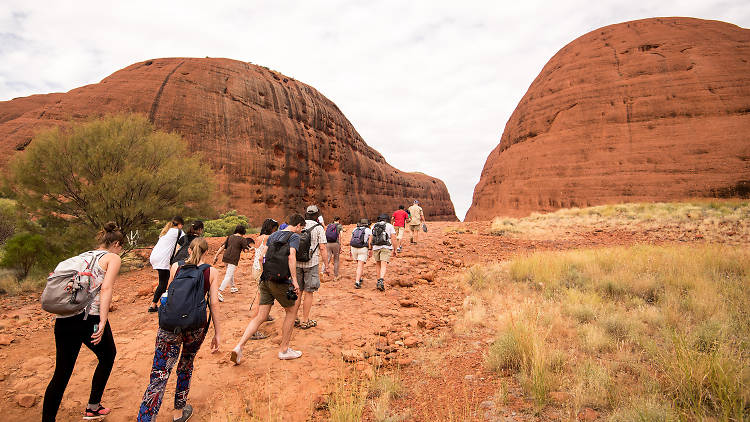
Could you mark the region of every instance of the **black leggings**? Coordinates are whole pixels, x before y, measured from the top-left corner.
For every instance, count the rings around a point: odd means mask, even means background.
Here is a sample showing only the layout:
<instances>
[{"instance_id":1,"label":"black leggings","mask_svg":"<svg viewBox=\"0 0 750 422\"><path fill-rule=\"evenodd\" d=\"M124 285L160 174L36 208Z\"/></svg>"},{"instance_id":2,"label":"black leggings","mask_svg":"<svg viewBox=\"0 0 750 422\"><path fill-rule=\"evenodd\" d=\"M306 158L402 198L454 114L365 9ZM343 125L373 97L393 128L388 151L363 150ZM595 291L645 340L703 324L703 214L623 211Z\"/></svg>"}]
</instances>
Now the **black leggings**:
<instances>
[{"instance_id":1,"label":"black leggings","mask_svg":"<svg viewBox=\"0 0 750 422\"><path fill-rule=\"evenodd\" d=\"M57 318L54 329L56 348L56 364L54 374L46 390L43 405L42 422L54 422L56 417L63 395L71 376L82 344L84 344L95 353L98 359L98 363L93 376L90 395L88 403L99 403L112 369L116 354L116 349L111 329L108 321L99 344L92 345L91 336L94 332L94 325L99 323L99 315L89 315L87 320L83 319L85 315L82 314L67 318Z\"/></svg>"},{"instance_id":2,"label":"black leggings","mask_svg":"<svg viewBox=\"0 0 750 422\"><path fill-rule=\"evenodd\" d=\"M159 283L156 289L154 294L153 303L158 303L161 296L166 290L170 275L170 269L157 269L158 274L159 278Z\"/></svg>"}]
</instances>

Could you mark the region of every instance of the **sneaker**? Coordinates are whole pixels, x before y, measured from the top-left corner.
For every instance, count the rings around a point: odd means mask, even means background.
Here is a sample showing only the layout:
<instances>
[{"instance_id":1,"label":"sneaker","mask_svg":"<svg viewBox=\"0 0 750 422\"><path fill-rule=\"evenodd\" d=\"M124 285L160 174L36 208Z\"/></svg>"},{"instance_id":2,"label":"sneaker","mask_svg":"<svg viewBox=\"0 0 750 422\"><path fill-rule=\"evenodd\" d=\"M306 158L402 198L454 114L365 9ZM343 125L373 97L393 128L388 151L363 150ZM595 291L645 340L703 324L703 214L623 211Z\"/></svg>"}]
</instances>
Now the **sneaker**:
<instances>
[{"instance_id":1,"label":"sneaker","mask_svg":"<svg viewBox=\"0 0 750 422\"><path fill-rule=\"evenodd\" d=\"M87 408L84 413L83 420L99 420L103 419L110 414L111 410L100 405L97 410L92 410Z\"/></svg>"},{"instance_id":2,"label":"sneaker","mask_svg":"<svg viewBox=\"0 0 750 422\"><path fill-rule=\"evenodd\" d=\"M230 361L234 363L235 365L239 365L242 359L242 353L241 349L236 347L231 352L230 357Z\"/></svg>"},{"instance_id":3,"label":"sneaker","mask_svg":"<svg viewBox=\"0 0 750 422\"><path fill-rule=\"evenodd\" d=\"M384 291L384 279L381 278L377 280L377 289L381 291Z\"/></svg>"},{"instance_id":4,"label":"sneaker","mask_svg":"<svg viewBox=\"0 0 750 422\"><path fill-rule=\"evenodd\" d=\"M400 245L397 249L397 253L401 253L402 249L402 248Z\"/></svg>"},{"instance_id":5,"label":"sneaker","mask_svg":"<svg viewBox=\"0 0 750 422\"><path fill-rule=\"evenodd\" d=\"M224 296L223 298L222 292L218 292L218 298L220 302L224 302Z\"/></svg>"},{"instance_id":6,"label":"sneaker","mask_svg":"<svg viewBox=\"0 0 750 422\"><path fill-rule=\"evenodd\" d=\"M239 289L235 287L231 287L230 290L231 293L236 293L240 290Z\"/></svg>"},{"instance_id":7,"label":"sneaker","mask_svg":"<svg viewBox=\"0 0 750 422\"><path fill-rule=\"evenodd\" d=\"M182 410L182 415L181 417L177 419L173 419L174 422L184 422L188 421L191 417L193 413L193 409L191 405L187 404L186 404L184 408Z\"/></svg>"},{"instance_id":8,"label":"sneaker","mask_svg":"<svg viewBox=\"0 0 750 422\"><path fill-rule=\"evenodd\" d=\"M284 352L279 352L277 357L281 360L290 360L299 358L303 355L301 351L297 351L290 348L286 348L288 349Z\"/></svg>"},{"instance_id":9,"label":"sneaker","mask_svg":"<svg viewBox=\"0 0 750 422\"><path fill-rule=\"evenodd\" d=\"M359 281L356 281L354 285L355 289L360 289L362 285L362 280L357 280Z\"/></svg>"}]
</instances>

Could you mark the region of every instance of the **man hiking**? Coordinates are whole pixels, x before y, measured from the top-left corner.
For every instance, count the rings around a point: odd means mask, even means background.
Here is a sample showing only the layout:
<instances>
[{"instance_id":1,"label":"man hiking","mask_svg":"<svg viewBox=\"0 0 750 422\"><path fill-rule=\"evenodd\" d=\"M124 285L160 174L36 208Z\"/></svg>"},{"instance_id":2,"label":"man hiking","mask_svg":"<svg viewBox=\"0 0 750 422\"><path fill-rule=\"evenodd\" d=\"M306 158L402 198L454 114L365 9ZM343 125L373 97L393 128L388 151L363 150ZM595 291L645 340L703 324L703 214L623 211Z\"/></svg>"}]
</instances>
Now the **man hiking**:
<instances>
[{"instance_id":1,"label":"man hiking","mask_svg":"<svg viewBox=\"0 0 750 422\"><path fill-rule=\"evenodd\" d=\"M305 227L300 236L300 246L297 252L296 274L300 289L302 293L298 300L302 305L302 319L294 323L302 329L307 329L317 326L317 321L309 318L315 292L320 288L319 262L321 254L323 263L327 262L326 236L324 227L319 222L320 212L317 206L311 205L306 208L305 219ZM329 274L327 265L324 270L325 274Z\"/></svg>"},{"instance_id":2,"label":"man hiking","mask_svg":"<svg viewBox=\"0 0 750 422\"><path fill-rule=\"evenodd\" d=\"M418 240L419 233L422 224L426 222L422 209L419 205L419 201L415 199L413 205L409 207L408 211L410 216L408 223L410 232L410 241L412 244L416 244Z\"/></svg>"},{"instance_id":3,"label":"man hiking","mask_svg":"<svg viewBox=\"0 0 750 422\"><path fill-rule=\"evenodd\" d=\"M256 332L261 324L265 322L275 299L284 309L285 315L282 325L282 335L277 358L284 360L300 358L303 352L290 349L289 344L298 307L297 297L300 292L296 269L296 255L300 241L300 234L304 227L305 219L299 214L293 214L288 219L288 224L286 228L272 233L266 241L267 246L265 261L261 263L263 269L259 284L259 301L258 314L251 320L239 342L231 352L230 359L236 365L240 364L242 357L242 347Z\"/></svg>"},{"instance_id":4,"label":"man hiking","mask_svg":"<svg viewBox=\"0 0 750 422\"><path fill-rule=\"evenodd\" d=\"M368 246L371 233L371 229L368 227L370 222L366 219L361 219L356 228L353 230L350 242L350 248L351 258L357 262L357 266L355 280L355 288L359 290L362 286L362 276L365 264L368 258L369 252Z\"/></svg>"},{"instance_id":5,"label":"man hiking","mask_svg":"<svg viewBox=\"0 0 750 422\"><path fill-rule=\"evenodd\" d=\"M340 217L334 217L334 222L328 225L325 232L327 242L326 247L328 256L324 264L326 269L327 268L331 269L330 264L333 260L333 264L334 272L333 270L334 279L338 281L339 273L339 263L341 247L340 240L340 234L344 231L343 227L340 223Z\"/></svg>"},{"instance_id":6,"label":"man hiking","mask_svg":"<svg viewBox=\"0 0 750 422\"><path fill-rule=\"evenodd\" d=\"M405 229L406 221L409 215L404 209L404 205L399 205L399 209L393 213L391 219L391 223L394 227L396 235L393 242L394 246L397 246L396 252L400 253L402 249L401 243Z\"/></svg>"},{"instance_id":7,"label":"man hiking","mask_svg":"<svg viewBox=\"0 0 750 422\"><path fill-rule=\"evenodd\" d=\"M384 279L386 272L386 268L393 248L391 240L396 231L390 223L388 223L388 214L382 214L378 217L378 221L373 226L371 230L371 235L369 239L369 246L372 250L373 255L376 265L376 269L378 276L376 288L381 291L384 291Z\"/></svg>"}]
</instances>

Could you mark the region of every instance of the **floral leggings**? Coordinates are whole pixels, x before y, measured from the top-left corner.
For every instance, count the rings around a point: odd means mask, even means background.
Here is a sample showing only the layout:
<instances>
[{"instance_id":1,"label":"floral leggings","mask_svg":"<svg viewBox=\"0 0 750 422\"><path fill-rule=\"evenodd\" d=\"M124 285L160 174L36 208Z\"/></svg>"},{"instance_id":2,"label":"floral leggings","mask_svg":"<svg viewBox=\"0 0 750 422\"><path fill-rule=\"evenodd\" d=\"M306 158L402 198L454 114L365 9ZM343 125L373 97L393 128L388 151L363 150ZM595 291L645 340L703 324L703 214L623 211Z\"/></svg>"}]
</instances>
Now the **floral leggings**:
<instances>
[{"instance_id":1,"label":"floral leggings","mask_svg":"<svg viewBox=\"0 0 750 422\"><path fill-rule=\"evenodd\" d=\"M142 403L139 410L137 422L151 422L157 414L161 405L167 381L173 367L177 361L180 354L180 349L182 345L182 351L176 371L177 379L174 405L175 409L181 409L185 407L192 375L194 359L206 335L206 328L201 328L176 334L158 328L155 351L152 370L150 376L150 382L144 394Z\"/></svg>"}]
</instances>

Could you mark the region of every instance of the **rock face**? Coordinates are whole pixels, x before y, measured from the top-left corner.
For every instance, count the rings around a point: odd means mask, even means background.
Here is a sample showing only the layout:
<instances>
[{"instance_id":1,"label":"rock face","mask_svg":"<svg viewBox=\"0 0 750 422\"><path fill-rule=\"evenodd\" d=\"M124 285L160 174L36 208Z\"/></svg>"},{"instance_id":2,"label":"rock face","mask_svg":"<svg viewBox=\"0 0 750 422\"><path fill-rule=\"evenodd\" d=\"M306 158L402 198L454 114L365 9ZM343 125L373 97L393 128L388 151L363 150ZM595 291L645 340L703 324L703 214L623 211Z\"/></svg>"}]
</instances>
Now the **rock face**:
<instances>
[{"instance_id":1,"label":"rock face","mask_svg":"<svg viewBox=\"0 0 750 422\"><path fill-rule=\"evenodd\" d=\"M159 129L178 132L188 141L192 150L202 152L215 170L220 190L228 199L228 204L218 204L237 209L257 225L265 217L285 218L291 211L304 211L306 204L317 203L328 221L337 214L349 223L363 217L373 218L382 212L390 212L413 199L419 199L429 219L457 220L444 182L420 173L407 173L391 167L379 153L367 145L336 105L310 86L263 67L228 59L164 58L137 63L114 73L97 84L88 85L63 94L36 95L0 103L0 166L5 166L10 156L26 147L38 130L52 126L65 126L70 122L113 113L134 112L145 114Z\"/></svg>"},{"instance_id":2,"label":"rock face","mask_svg":"<svg viewBox=\"0 0 750 422\"><path fill-rule=\"evenodd\" d=\"M653 18L608 26L586 34L567 45L552 58L533 82L507 123L499 144L488 157L466 218L470 220L487 220L499 215L522 216L531 212L622 202L660 201L712 197L748 197L750 193L750 31L727 23L687 18Z\"/></svg>"}]
</instances>

